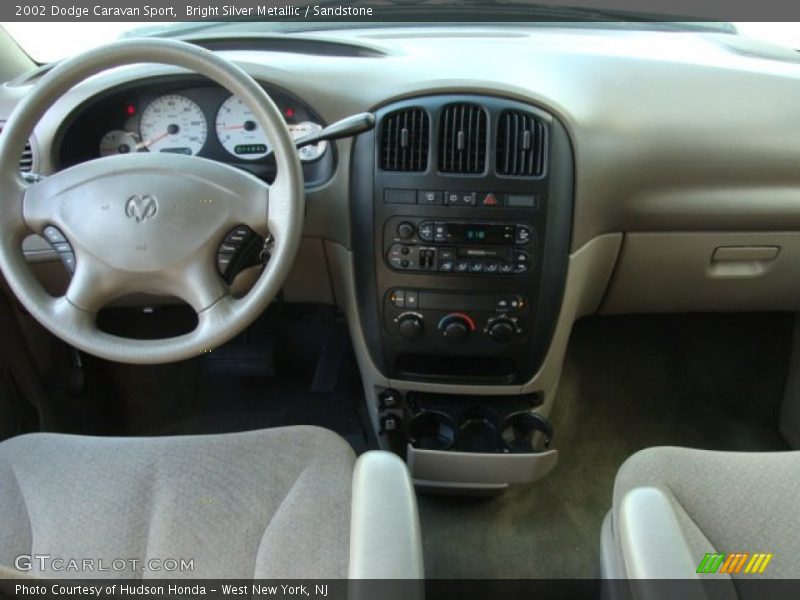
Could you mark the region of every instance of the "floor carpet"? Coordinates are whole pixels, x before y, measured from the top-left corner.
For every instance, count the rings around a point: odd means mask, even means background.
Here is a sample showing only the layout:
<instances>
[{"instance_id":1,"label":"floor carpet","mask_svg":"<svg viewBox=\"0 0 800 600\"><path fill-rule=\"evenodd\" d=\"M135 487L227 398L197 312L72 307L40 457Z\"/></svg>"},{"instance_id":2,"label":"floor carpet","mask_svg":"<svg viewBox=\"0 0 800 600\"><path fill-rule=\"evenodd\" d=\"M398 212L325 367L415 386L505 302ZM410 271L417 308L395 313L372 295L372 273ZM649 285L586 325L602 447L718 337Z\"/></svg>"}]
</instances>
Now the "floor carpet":
<instances>
[{"instance_id":1,"label":"floor carpet","mask_svg":"<svg viewBox=\"0 0 800 600\"><path fill-rule=\"evenodd\" d=\"M781 315L667 316L592 318L576 323L552 417L560 460L554 472L539 483L515 486L499 497L484 499L419 496L427 577L436 578L591 578L599 575L599 544L601 521L610 507L614 475L626 458L641 448L658 445L679 445L699 448L753 451L786 449L786 444L776 428L791 346L791 317Z\"/></svg>"}]
</instances>

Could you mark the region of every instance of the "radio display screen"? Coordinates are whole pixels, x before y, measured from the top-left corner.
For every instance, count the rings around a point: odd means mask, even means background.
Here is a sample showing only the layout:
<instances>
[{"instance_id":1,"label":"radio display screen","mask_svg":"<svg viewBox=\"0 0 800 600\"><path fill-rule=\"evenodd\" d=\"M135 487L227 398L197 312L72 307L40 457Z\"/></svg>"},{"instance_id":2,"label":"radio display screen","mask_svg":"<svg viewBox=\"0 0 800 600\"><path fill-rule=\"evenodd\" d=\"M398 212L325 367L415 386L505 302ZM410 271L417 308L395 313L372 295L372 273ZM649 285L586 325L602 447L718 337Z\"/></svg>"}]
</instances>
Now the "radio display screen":
<instances>
[{"instance_id":1,"label":"radio display screen","mask_svg":"<svg viewBox=\"0 0 800 600\"><path fill-rule=\"evenodd\" d=\"M504 225L492 224L485 224L447 223L447 229L448 237L450 242L476 243L493 244L500 244L509 242L506 233L506 228Z\"/></svg>"}]
</instances>

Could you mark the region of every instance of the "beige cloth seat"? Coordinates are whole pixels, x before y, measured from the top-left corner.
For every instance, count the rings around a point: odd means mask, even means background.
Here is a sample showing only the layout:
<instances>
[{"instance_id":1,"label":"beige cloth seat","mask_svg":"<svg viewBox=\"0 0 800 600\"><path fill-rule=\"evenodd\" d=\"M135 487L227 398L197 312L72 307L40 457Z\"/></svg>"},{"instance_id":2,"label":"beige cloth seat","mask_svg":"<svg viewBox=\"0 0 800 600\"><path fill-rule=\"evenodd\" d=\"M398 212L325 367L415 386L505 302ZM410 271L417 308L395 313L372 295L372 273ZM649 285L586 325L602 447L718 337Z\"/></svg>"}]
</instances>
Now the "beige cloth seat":
<instances>
[{"instance_id":1,"label":"beige cloth seat","mask_svg":"<svg viewBox=\"0 0 800 600\"><path fill-rule=\"evenodd\" d=\"M28 568L20 555L34 555L29 575L66 577L261 578L423 577L416 502L405 465L398 457L384 452L368 452L357 461L348 443L330 431L314 427L290 427L230 434L147 438L108 438L37 433L13 438L0 444L0 566ZM116 571L65 571L67 564L55 563L55 559L102 559L107 567L116 559L136 559L141 562ZM193 561L192 570L163 570L175 566L166 559ZM363 520L383 519L383 528L365 527ZM50 556L44 566L35 555ZM150 559L161 560L162 564L147 564Z\"/></svg>"},{"instance_id":2,"label":"beige cloth seat","mask_svg":"<svg viewBox=\"0 0 800 600\"><path fill-rule=\"evenodd\" d=\"M713 577L729 581L727 597L746 597L748 588L739 584L754 577L743 569L739 573L710 575L696 572L706 553L768 553L773 555L762 577L796 579L800 571L800 452L748 453L709 451L660 446L642 451L629 458L620 469L616 477L612 509L604 523L602 537L602 568L605 578L662 579L706 579ZM715 583L714 591L718 594L727 586Z\"/></svg>"}]
</instances>

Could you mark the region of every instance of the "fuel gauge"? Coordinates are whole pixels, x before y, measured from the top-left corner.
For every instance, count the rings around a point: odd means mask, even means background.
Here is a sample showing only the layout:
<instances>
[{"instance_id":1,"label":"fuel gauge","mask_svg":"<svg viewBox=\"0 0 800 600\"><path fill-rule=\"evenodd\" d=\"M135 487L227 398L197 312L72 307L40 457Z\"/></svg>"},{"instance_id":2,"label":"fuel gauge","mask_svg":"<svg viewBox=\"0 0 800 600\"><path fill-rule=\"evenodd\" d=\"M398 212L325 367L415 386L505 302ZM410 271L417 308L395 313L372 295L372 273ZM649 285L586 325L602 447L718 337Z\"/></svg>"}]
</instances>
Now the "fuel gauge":
<instances>
[{"instance_id":1,"label":"fuel gauge","mask_svg":"<svg viewBox=\"0 0 800 600\"><path fill-rule=\"evenodd\" d=\"M323 127L318 123L306 121L296 124L287 124L293 139L296 140L310 134L320 131ZM327 142L323 141L316 144L305 146L297 151L301 161L306 162L310 162L318 159L323 155L327 147Z\"/></svg>"}]
</instances>

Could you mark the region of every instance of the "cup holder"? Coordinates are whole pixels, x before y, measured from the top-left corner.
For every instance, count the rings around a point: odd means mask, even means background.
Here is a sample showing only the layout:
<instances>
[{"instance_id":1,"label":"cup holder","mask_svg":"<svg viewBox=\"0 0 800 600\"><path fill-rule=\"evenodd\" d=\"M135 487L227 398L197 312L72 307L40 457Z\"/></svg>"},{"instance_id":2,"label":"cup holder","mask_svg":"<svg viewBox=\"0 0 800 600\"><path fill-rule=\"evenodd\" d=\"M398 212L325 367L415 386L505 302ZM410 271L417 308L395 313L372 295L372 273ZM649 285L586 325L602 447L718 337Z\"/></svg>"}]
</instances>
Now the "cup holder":
<instances>
[{"instance_id":1,"label":"cup holder","mask_svg":"<svg viewBox=\"0 0 800 600\"><path fill-rule=\"evenodd\" d=\"M441 410L423 410L415 415L409 422L407 428L408 441L413 448L420 450L451 451L469 453L494 454L536 454L549 450L553 436L553 428L550 422L541 415L524 410L504 416L487 407L475 405L466 409L455 416Z\"/></svg>"},{"instance_id":2,"label":"cup holder","mask_svg":"<svg viewBox=\"0 0 800 600\"><path fill-rule=\"evenodd\" d=\"M445 413L434 411L424 411L414 416L409 423L407 432L409 441L415 448L429 450L447 450L453 447L456 437L456 427L452 419Z\"/></svg>"},{"instance_id":3,"label":"cup holder","mask_svg":"<svg viewBox=\"0 0 800 600\"><path fill-rule=\"evenodd\" d=\"M485 453L494 453L498 451L498 442L497 417L493 412L483 407L474 406L462 412L459 418L459 428L457 440L458 450L466 452Z\"/></svg>"},{"instance_id":4,"label":"cup holder","mask_svg":"<svg viewBox=\"0 0 800 600\"><path fill-rule=\"evenodd\" d=\"M549 448L553 435L553 428L550 422L540 415L526 411L522 411L507 416L502 423L500 436L506 451L514 453L522 453L541 452Z\"/></svg>"}]
</instances>

